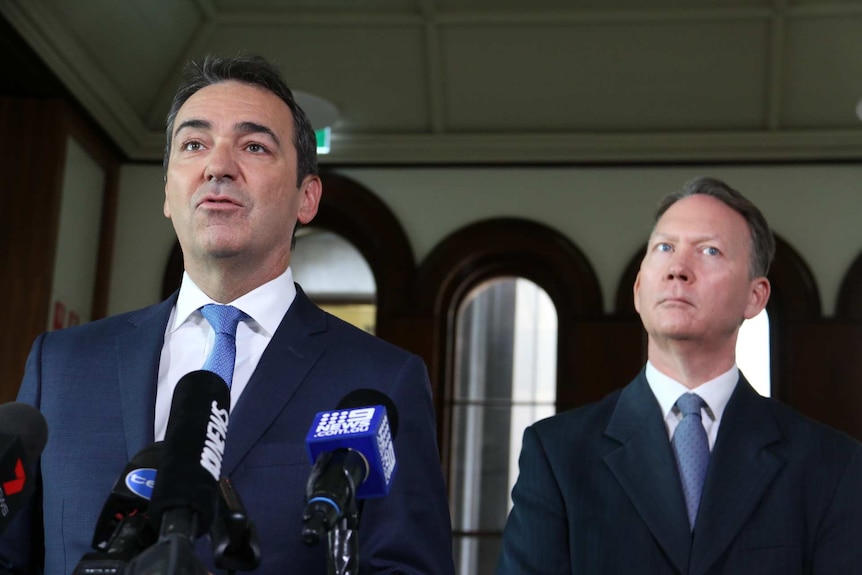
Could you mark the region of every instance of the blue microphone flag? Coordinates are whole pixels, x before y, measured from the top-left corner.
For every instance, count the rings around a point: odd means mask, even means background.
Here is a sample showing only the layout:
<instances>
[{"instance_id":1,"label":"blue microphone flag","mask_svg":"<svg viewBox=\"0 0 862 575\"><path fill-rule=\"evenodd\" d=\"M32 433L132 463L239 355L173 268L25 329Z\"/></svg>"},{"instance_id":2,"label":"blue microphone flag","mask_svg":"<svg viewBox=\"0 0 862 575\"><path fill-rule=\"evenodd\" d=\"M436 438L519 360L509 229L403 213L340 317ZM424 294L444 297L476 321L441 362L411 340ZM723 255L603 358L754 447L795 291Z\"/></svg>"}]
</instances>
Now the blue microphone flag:
<instances>
[{"instance_id":1,"label":"blue microphone flag","mask_svg":"<svg viewBox=\"0 0 862 575\"><path fill-rule=\"evenodd\" d=\"M343 409L321 412L316 415L306 439L306 444L311 463L315 462L320 454L341 449L352 449L362 455L368 467L367 477L357 488L356 499L380 497L387 495L397 466L391 430L385 407L381 405L365 407Z\"/></svg>"}]
</instances>

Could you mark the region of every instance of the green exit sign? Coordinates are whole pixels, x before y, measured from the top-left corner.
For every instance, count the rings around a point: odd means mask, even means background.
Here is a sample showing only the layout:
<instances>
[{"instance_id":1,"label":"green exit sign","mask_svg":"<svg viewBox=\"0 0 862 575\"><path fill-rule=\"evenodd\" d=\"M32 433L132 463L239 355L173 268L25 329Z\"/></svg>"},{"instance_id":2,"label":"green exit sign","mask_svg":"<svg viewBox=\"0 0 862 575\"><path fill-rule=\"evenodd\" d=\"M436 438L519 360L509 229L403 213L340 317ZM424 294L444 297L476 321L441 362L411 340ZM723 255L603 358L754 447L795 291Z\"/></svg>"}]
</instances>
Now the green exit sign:
<instances>
[{"instance_id":1,"label":"green exit sign","mask_svg":"<svg viewBox=\"0 0 862 575\"><path fill-rule=\"evenodd\" d=\"M331 134L331 128L327 127L319 130L315 130L315 134L317 143L317 154L327 154L330 152Z\"/></svg>"}]
</instances>

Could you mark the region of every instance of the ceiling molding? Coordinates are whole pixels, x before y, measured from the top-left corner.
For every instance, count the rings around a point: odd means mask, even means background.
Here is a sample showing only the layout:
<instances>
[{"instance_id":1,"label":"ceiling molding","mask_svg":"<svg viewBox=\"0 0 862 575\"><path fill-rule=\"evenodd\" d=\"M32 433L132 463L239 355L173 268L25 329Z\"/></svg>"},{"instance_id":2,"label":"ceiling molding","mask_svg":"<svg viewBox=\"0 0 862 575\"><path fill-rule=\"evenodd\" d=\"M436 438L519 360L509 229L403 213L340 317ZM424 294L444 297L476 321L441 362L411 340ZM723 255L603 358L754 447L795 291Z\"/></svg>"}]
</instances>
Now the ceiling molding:
<instances>
[{"instance_id":1,"label":"ceiling molding","mask_svg":"<svg viewBox=\"0 0 862 575\"><path fill-rule=\"evenodd\" d=\"M862 133L851 131L791 132L678 133L672 134L572 134L462 135L333 135L331 153L320 158L321 164L352 164L375 163L412 164L539 163L576 164L581 163L676 162L685 163L708 162L762 162L800 160L811 161L862 160Z\"/></svg>"},{"instance_id":2,"label":"ceiling molding","mask_svg":"<svg viewBox=\"0 0 862 575\"><path fill-rule=\"evenodd\" d=\"M574 0L537 0L530 6L506 2L490 10L485 0L459 0L458 10L448 9L453 0L422 0L401 5L389 0L367 0L359 10L351 0L331 0L324 11L305 0L284 0L271 10L263 0L248 5L236 0L185 0L182 27L168 58L150 58L146 68L112 58L87 36L93 25L76 27L64 14L92 24L102 5L117 19L104 25L117 36L157 7L154 3L116 4L94 0L88 12L82 3L63 4L58 0L0 0L0 12L131 161L161 161L164 143L163 125L166 109L186 62L204 53L248 47L284 64L299 89L336 101L343 118L333 129L331 154L321 157L321 164L398 164L711 162L862 160L862 125L853 115L858 93L862 98L862 66L853 54L862 49L862 3L815 0L715 6L713 0L692 0L681 8L676 0L654 0L647 9L633 0L610 0L597 10ZM148 92L133 92L133 75L145 69ZM166 30L170 14L152 12L153 30ZM735 51L714 42L735 30ZM321 54L311 44L320 37L334 44ZM677 47L677 33L689 43Z\"/></svg>"}]
</instances>

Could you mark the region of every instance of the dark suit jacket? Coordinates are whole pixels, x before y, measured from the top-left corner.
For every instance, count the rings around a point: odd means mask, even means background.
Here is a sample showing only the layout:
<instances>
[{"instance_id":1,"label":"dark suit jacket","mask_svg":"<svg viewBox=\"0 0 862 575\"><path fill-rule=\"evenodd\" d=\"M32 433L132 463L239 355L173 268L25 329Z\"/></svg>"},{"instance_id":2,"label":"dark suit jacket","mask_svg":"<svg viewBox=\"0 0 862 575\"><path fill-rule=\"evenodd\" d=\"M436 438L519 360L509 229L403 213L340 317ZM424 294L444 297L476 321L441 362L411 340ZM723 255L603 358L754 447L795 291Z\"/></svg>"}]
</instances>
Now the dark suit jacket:
<instances>
[{"instance_id":1,"label":"dark suit jacket","mask_svg":"<svg viewBox=\"0 0 862 575\"><path fill-rule=\"evenodd\" d=\"M434 415L427 372L421 359L371 336L319 310L298 287L297 295L230 416L222 474L231 477L258 531L263 560L257 574L324 574L326 570L326 542L309 549L301 541L303 499L310 468L304 440L316 412L333 409L352 388L372 388L384 392L396 405L400 423L394 445L398 466L388 497L366 500L360 526L360 564L363 573L400 573L447 574L454 573L447 499L436 443ZM96 519L115 481L129 460L153 441L155 395L160 356L169 315L177 294L167 301L144 309L40 336L33 345L18 400L38 406L49 423L49 440L41 459L46 574L69 574L90 546ZM23 511L0 541L0 571L32 573L29 563L34 550L28 542L31 514ZM212 551L202 538L196 548L212 569Z\"/></svg>"},{"instance_id":2,"label":"dark suit jacket","mask_svg":"<svg viewBox=\"0 0 862 575\"><path fill-rule=\"evenodd\" d=\"M518 480L513 490L514 505L507 522L497 574L644 574L733 575L862 574L862 446L850 438L804 417L775 401L760 397L741 376L723 415L706 478L694 534L690 532L680 480L659 405L642 372L630 385L597 403L557 415L533 425L525 431Z\"/></svg>"}]
</instances>

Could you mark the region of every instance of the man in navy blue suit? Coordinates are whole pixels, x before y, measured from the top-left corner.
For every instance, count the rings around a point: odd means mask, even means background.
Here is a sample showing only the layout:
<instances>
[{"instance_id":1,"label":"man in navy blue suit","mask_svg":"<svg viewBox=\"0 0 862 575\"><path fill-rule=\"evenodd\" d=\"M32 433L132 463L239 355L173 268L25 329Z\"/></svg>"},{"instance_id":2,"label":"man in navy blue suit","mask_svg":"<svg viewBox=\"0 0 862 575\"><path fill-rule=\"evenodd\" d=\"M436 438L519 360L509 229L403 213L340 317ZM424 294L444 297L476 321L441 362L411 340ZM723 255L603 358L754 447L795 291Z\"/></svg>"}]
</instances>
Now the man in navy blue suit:
<instances>
[{"instance_id":1,"label":"man in navy blue suit","mask_svg":"<svg viewBox=\"0 0 862 575\"><path fill-rule=\"evenodd\" d=\"M525 431L520 460L520 474L512 493L514 503L505 528L497 575L546 574L820 575L862 573L862 447L858 442L756 393L736 367L735 350L739 325L765 308L771 288L766 277L774 250L774 239L762 214L751 202L721 181L703 177L662 200L634 288L635 305L648 336L648 362L631 384L598 402L539 421Z\"/></svg>"},{"instance_id":2,"label":"man in navy blue suit","mask_svg":"<svg viewBox=\"0 0 862 575\"><path fill-rule=\"evenodd\" d=\"M322 574L327 572L326 542L311 548L301 542L305 490L310 468L303 442L316 412L333 409L350 390L369 388L385 393L398 409L400 423L394 444L398 467L388 496L365 500L359 527L359 565L362 573L447 575L454 572L447 498L439 461L428 373L421 359L350 326L317 308L293 281L290 260L295 227L313 220L322 194L313 129L275 68L256 56L209 58L189 68L187 81L179 88L168 116L164 214L171 219L183 251L185 271L179 291L160 304L85 325L41 335L32 346L18 400L37 405L47 419L51 437L40 461L41 487L31 509L22 512L0 541L0 573L70 574L89 548L98 515L120 472L141 449L164 437L174 388L183 375L201 368L215 337L200 309L205 304L231 304L246 314L237 329L230 420L221 474L231 477L258 531L262 563L256 573L278 575L287 573ZM199 540L196 555L214 573L212 549L204 537Z\"/></svg>"}]
</instances>

